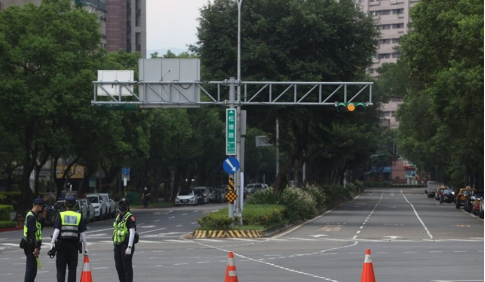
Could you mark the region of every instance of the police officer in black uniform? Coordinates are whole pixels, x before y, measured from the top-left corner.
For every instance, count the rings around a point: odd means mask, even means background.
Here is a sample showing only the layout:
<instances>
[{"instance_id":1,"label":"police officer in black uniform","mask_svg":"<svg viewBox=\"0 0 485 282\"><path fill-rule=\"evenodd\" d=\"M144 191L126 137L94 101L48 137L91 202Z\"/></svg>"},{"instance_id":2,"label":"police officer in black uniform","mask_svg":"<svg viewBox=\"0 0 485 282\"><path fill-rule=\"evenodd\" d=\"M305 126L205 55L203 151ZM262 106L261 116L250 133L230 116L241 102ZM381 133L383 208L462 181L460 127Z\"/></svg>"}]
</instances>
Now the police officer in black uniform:
<instances>
[{"instance_id":1,"label":"police officer in black uniform","mask_svg":"<svg viewBox=\"0 0 485 282\"><path fill-rule=\"evenodd\" d=\"M122 198L119 202L119 209L120 213L116 218L114 224L113 240L114 246L114 255L116 268L120 282L133 282L133 274L132 259L135 249L134 245L135 241L136 225L135 217L131 213L129 207L129 203L126 198Z\"/></svg>"},{"instance_id":2,"label":"police officer in black uniform","mask_svg":"<svg viewBox=\"0 0 485 282\"><path fill-rule=\"evenodd\" d=\"M80 240L81 238L85 251L85 255L88 255L89 253L86 247L87 245L85 233L87 229L81 214L72 210L76 204L76 198L71 195L65 197L65 201L66 211L60 213L54 225L55 228L51 243L51 251L55 247L57 254L56 262L57 274L57 282L65 282L66 270L66 265L68 269L68 282L76 282L76 270L78 263L78 253L80 249Z\"/></svg>"},{"instance_id":3,"label":"police officer in black uniform","mask_svg":"<svg viewBox=\"0 0 485 282\"><path fill-rule=\"evenodd\" d=\"M37 270L39 255L41 247L42 241L42 231L46 214L46 209L44 209L44 203L43 199L39 198L33 200L33 206L32 210L27 213L24 220L24 242L23 246L26 257L26 269L25 273L24 282L34 282L37 274ZM39 218L39 213L41 215Z\"/></svg>"}]
</instances>

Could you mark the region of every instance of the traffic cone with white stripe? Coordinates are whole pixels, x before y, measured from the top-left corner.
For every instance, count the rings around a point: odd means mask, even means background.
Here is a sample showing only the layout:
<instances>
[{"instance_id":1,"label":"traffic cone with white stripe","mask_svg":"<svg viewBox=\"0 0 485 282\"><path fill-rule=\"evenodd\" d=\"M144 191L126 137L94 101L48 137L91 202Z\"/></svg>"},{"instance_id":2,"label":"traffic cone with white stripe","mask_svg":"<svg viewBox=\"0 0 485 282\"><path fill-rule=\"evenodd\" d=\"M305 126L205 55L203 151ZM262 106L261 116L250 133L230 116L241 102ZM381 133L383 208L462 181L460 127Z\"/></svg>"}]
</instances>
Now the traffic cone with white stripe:
<instances>
[{"instance_id":1,"label":"traffic cone with white stripe","mask_svg":"<svg viewBox=\"0 0 485 282\"><path fill-rule=\"evenodd\" d=\"M233 252L229 252L225 278L225 282L238 282L238 278L237 277L235 264Z\"/></svg>"},{"instance_id":2,"label":"traffic cone with white stripe","mask_svg":"<svg viewBox=\"0 0 485 282\"><path fill-rule=\"evenodd\" d=\"M370 249L367 249L366 252L364 263L363 270L361 278L361 282L376 282L374 273L373 266L371 258L371 253Z\"/></svg>"},{"instance_id":3,"label":"traffic cone with white stripe","mask_svg":"<svg viewBox=\"0 0 485 282\"><path fill-rule=\"evenodd\" d=\"M81 278L80 282L93 282L91 272L89 266L89 259L88 255L84 255L83 269L82 271Z\"/></svg>"}]
</instances>

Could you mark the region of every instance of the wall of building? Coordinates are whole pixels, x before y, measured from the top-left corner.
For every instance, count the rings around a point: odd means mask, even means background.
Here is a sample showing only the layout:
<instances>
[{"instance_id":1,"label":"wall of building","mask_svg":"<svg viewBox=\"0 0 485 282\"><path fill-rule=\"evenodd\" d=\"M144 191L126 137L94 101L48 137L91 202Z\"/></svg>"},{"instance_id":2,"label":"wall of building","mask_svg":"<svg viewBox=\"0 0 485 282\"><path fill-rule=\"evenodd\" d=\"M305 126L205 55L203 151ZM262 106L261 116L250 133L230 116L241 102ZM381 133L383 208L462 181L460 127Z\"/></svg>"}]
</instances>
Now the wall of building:
<instances>
[{"instance_id":1,"label":"wall of building","mask_svg":"<svg viewBox=\"0 0 485 282\"><path fill-rule=\"evenodd\" d=\"M97 15L100 25L101 40L100 44L110 52L116 52L120 49L130 52L140 51L142 59L146 57L146 0L83 0L85 7L88 11ZM29 3L33 3L37 5L41 4L42 0L0 0L0 10L5 9L13 5L25 5Z\"/></svg>"},{"instance_id":2,"label":"wall of building","mask_svg":"<svg viewBox=\"0 0 485 282\"><path fill-rule=\"evenodd\" d=\"M359 0L362 11L372 16L376 25L381 33L381 37L379 41L377 53L373 61L373 66L367 70L371 74L375 74L375 70L384 63L395 63L401 54L393 48L399 45L400 37L408 31L408 25L411 20L409 13L411 8L419 1L417 0Z\"/></svg>"}]
</instances>

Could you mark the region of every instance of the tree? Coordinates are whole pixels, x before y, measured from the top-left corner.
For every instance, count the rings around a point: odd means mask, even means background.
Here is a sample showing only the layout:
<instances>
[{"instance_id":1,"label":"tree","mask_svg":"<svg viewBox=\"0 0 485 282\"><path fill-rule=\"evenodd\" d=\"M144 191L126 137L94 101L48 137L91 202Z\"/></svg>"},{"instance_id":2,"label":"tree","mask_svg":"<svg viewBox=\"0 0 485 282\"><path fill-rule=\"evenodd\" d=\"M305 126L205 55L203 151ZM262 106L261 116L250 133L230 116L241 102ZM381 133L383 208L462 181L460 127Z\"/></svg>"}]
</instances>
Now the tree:
<instances>
[{"instance_id":1,"label":"tree","mask_svg":"<svg viewBox=\"0 0 485 282\"><path fill-rule=\"evenodd\" d=\"M483 33L483 1L475 0L470 1L436 0L419 2L411 11L412 23L410 32L401 39L402 60L409 72L410 78L421 86L416 88L405 97L405 102L398 112L400 123L399 134L402 139L400 146L406 155L422 164L426 170L440 181L452 175L452 183L459 185L471 184L476 187L483 187L483 131L484 127L483 104Z\"/></svg>"},{"instance_id":2,"label":"tree","mask_svg":"<svg viewBox=\"0 0 485 282\"><path fill-rule=\"evenodd\" d=\"M13 6L0 13L0 75L2 82L0 86L0 104L9 106L3 108L0 117L0 124L22 144L22 183L20 189L23 197L18 211L23 211L32 200L32 192L29 187L29 177L34 167L42 164L41 152L47 152L55 146L58 135L62 135L63 124L77 117L89 115L84 103L91 97L94 65L98 60L100 35L96 16L82 9L73 8L70 1L46 0L39 6L30 4L23 7ZM83 121L73 120L79 124Z\"/></svg>"},{"instance_id":3,"label":"tree","mask_svg":"<svg viewBox=\"0 0 485 282\"><path fill-rule=\"evenodd\" d=\"M243 79L249 81L350 81L364 79L364 69L370 65L375 51L379 34L373 24L372 19L360 11L355 1L347 0L342 1L320 0L305 1L291 0L271 0L267 1L247 1L242 5L241 28L242 37L241 48L241 66ZM363 119L361 115L349 116L337 115L334 108L308 107L248 107L248 124L259 127L268 132L273 132L276 118L280 119L281 131L281 149L288 152L288 160L281 167L281 172L274 187L277 192L286 187L286 172L291 166L299 170L305 162L315 159L314 151L320 149L331 151L335 148L322 148L321 144L328 143L333 123L345 123L364 134L373 130L371 125L379 123L374 111L368 111ZM202 7L199 23L197 44L188 48L199 56L205 69L206 79L213 80L225 79L236 74L237 34L238 9L236 1L226 0L216 0ZM326 151L320 152L328 164L322 166L320 161L314 163L315 173L324 169L334 172L335 177L330 180L313 179L335 183L341 183L348 164L348 156L342 153L333 155L333 160ZM370 149L362 146L359 151L366 151Z\"/></svg>"}]
</instances>

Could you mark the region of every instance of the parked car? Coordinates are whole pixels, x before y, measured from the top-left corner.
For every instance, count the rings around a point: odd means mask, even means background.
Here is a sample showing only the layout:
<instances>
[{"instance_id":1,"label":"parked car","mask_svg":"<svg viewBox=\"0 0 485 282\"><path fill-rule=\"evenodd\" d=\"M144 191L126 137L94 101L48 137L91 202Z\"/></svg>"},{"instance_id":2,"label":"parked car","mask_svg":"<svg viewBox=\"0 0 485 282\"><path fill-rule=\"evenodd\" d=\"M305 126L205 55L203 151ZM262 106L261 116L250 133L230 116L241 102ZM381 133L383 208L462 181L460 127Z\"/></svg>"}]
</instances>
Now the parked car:
<instances>
[{"instance_id":1,"label":"parked car","mask_svg":"<svg viewBox=\"0 0 485 282\"><path fill-rule=\"evenodd\" d=\"M425 188L425 192L428 196L428 198L433 198L435 195L437 188L444 185L445 184L434 181L428 181L427 183L427 187Z\"/></svg>"},{"instance_id":2,"label":"parked car","mask_svg":"<svg viewBox=\"0 0 485 282\"><path fill-rule=\"evenodd\" d=\"M484 197L480 198L479 208L479 212L478 214L479 218L484 219L484 198L482 198Z\"/></svg>"},{"instance_id":3,"label":"parked car","mask_svg":"<svg viewBox=\"0 0 485 282\"><path fill-rule=\"evenodd\" d=\"M86 197L93 205L95 209L95 216L96 220L99 220L107 218L108 212L108 205L99 194L87 194Z\"/></svg>"},{"instance_id":4,"label":"parked car","mask_svg":"<svg viewBox=\"0 0 485 282\"><path fill-rule=\"evenodd\" d=\"M110 198L108 193L99 193L103 200L107 205L108 206L107 211L108 209L107 216L109 218L114 218L116 215L116 203Z\"/></svg>"},{"instance_id":5,"label":"parked car","mask_svg":"<svg viewBox=\"0 0 485 282\"><path fill-rule=\"evenodd\" d=\"M182 205L197 205L198 203L198 198L194 191L179 191L177 194L175 201L175 205L177 206Z\"/></svg>"},{"instance_id":6,"label":"parked car","mask_svg":"<svg viewBox=\"0 0 485 282\"><path fill-rule=\"evenodd\" d=\"M223 185L222 187L218 188L214 188L215 192L215 201L220 203L224 202L228 202L227 201L225 198L226 193L229 191L228 186L229 185Z\"/></svg>"},{"instance_id":7,"label":"parked car","mask_svg":"<svg viewBox=\"0 0 485 282\"><path fill-rule=\"evenodd\" d=\"M209 187L196 187L192 189L197 193L201 193L203 197L199 203L204 203L202 204L209 203L210 199L209 192Z\"/></svg>"},{"instance_id":8,"label":"parked car","mask_svg":"<svg viewBox=\"0 0 485 282\"><path fill-rule=\"evenodd\" d=\"M472 212L474 208L474 204L476 200L484 196L482 191L472 191L465 199L464 206L464 210L470 213Z\"/></svg>"},{"instance_id":9,"label":"parked car","mask_svg":"<svg viewBox=\"0 0 485 282\"><path fill-rule=\"evenodd\" d=\"M435 194L435 200L439 200L440 202L441 198L441 195L445 189L450 189L445 185L438 187Z\"/></svg>"},{"instance_id":10,"label":"parked car","mask_svg":"<svg viewBox=\"0 0 485 282\"><path fill-rule=\"evenodd\" d=\"M246 186L244 190L244 194L249 195L253 194L257 192L262 191L269 189L268 185L263 183L251 183Z\"/></svg>"},{"instance_id":11,"label":"parked car","mask_svg":"<svg viewBox=\"0 0 485 282\"><path fill-rule=\"evenodd\" d=\"M209 187L207 187L209 202L215 202L216 200L216 193L215 188Z\"/></svg>"},{"instance_id":12,"label":"parked car","mask_svg":"<svg viewBox=\"0 0 485 282\"><path fill-rule=\"evenodd\" d=\"M200 190L193 190L193 191L197 198L197 204L205 204L206 202L206 196L205 198L204 193L203 191L199 189Z\"/></svg>"},{"instance_id":13,"label":"parked car","mask_svg":"<svg viewBox=\"0 0 485 282\"><path fill-rule=\"evenodd\" d=\"M78 200L81 206L86 206L87 210L87 214L86 223L89 222L94 222L95 220L95 210L93 204L87 199L80 199Z\"/></svg>"},{"instance_id":14,"label":"parked car","mask_svg":"<svg viewBox=\"0 0 485 282\"><path fill-rule=\"evenodd\" d=\"M87 206L81 203L79 199L76 200L76 205L74 206L73 211L80 213L82 215L82 219L87 223L89 221L88 208ZM52 218L52 222L55 223L60 213L67 210L65 203L65 200L62 198L57 201L53 206L54 206L54 213Z\"/></svg>"},{"instance_id":15,"label":"parked car","mask_svg":"<svg viewBox=\"0 0 485 282\"><path fill-rule=\"evenodd\" d=\"M441 192L440 193L440 203L452 203L455 201L455 197L454 192L452 189L446 188L444 190L443 188Z\"/></svg>"},{"instance_id":16,"label":"parked car","mask_svg":"<svg viewBox=\"0 0 485 282\"><path fill-rule=\"evenodd\" d=\"M463 205L464 205L466 199L470 194L471 196L472 191L473 191L477 190L475 188L471 188L468 186L465 188L460 188L460 189L457 195L456 193L455 200L457 210L458 209Z\"/></svg>"}]
</instances>

